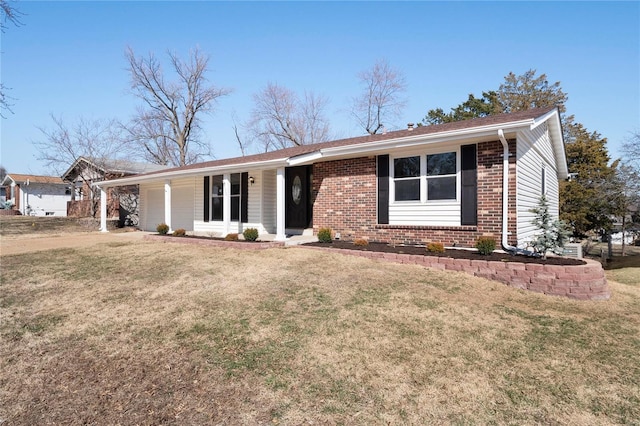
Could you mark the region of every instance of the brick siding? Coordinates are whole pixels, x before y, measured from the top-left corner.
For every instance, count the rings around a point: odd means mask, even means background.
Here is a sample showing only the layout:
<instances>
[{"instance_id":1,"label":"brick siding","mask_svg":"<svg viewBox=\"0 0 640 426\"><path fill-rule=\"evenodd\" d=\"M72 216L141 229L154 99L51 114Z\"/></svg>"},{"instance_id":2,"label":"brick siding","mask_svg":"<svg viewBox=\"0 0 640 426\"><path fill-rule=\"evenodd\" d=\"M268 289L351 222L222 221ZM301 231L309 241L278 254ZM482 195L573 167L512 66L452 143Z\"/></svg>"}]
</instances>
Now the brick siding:
<instances>
[{"instance_id":1,"label":"brick siding","mask_svg":"<svg viewBox=\"0 0 640 426\"><path fill-rule=\"evenodd\" d=\"M366 238L371 241L388 242L398 244L424 244L428 242L442 242L447 246L472 247L479 236L493 236L499 244L501 239L502 219L502 158L503 148L500 141L478 143L478 221L477 226L464 226L454 227L377 225L377 197L376 156L316 163L313 167L312 196L314 233L321 227L328 227L341 234L342 239ZM510 141L509 192L509 244L516 245L516 168L515 159L516 145L515 141Z\"/></svg>"}]
</instances>

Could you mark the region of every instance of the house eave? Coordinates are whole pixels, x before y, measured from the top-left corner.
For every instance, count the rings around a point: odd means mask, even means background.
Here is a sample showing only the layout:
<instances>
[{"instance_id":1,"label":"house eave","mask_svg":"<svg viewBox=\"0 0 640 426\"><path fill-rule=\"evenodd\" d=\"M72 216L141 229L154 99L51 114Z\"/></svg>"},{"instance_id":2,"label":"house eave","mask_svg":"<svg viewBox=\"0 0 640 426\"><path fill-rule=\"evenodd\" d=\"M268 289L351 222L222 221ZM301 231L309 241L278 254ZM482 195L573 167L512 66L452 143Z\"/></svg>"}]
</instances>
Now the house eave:
<instances>
[{"instance_id":1,"label":"house eave","mask_svg":"<svg viewBox=\"0 0 640 426\"><path fill-rule=\"evenodd\" d=\"M374 155L380 152L386 152L393 149L401 149L448 142L490 139L496 139L497 129L503 129L505 133L514 134L520 129L527 128L533 124L531 119L516 122L478 127L428 135L418 135L373 142L322 149L314 152L289 159L289 165L296 165L311 164L320 160L325 161L334 159L364 155Z\"/></svg>"},{"instance_id":2,"label":"house eave","mask_svg":"<svg viewBox=\"0 0 640 426\"><path fill-rule=\"evenodd\" d=\"M282 158L266 161L251 162L209 167L188 169L186 170L182 169L145 175L141 175L124 178L98 182L93 185L99 188L108 188L113 187L139 184L143 183L195 176L200 175L240 172L249 169L257 170L278 167L284 167L288 165L287 158Z\"/></svg>"}]
</instances>

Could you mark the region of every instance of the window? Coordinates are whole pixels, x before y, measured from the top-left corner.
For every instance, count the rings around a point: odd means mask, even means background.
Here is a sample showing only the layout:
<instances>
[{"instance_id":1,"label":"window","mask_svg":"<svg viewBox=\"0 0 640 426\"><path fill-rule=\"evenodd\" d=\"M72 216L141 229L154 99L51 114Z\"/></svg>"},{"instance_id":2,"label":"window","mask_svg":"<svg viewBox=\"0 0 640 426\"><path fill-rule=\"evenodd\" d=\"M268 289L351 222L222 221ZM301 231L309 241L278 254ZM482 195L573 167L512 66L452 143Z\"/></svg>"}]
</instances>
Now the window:
<instances>
[{"instance_id":1,"label":"window","mask_svg":"<svg viewBox=\"0 0 640 426\"><path fill-rule=\"evenodd\" d=\"M212 177L212 189L211 193L212 197L212 212L211 219L220 221L223 220L223 175L217 175Z\"/></svg>"},{"instance_id":2,"label":"window","mask_svg":"<svg viewBox=\"0 0 640 426\"><path fill-rule=\"evenodd\" d=\"M541 194L544 195L546 194L546 169L544 165L543 164L541 171Z\"/></svg>"},{"instance_id":3,"label":"window","mask_svg":"<svg viewBox=\"0 0 640 426\"><path fill-rule=\"evenodd\" d=\"M395 201L409 201L420 200L420 168L420 156L414 156L412 157L398 158L394 160L394 174L395 196Z\"/></svg>"},{"instance_id":4,"label":"window","mask_svg":"<svg viewBox=\"0 0 640 426\"><path fill-rule=\"evenodd\" d=\"M230 194L231 210L231 221L240 221L240 211L241 189L241 175L238 173L230 175L231 190Z\"/></svg>"},{"instance_id":5,"label":"window","mask_svg":"<svg viewBox=\"0 0 640 426\"><path fill-rule=\"evenodd\" d=\"M439 154L427 155L427 200L456 200L456 190L457 176L456 178L457 164L456 152L448 152Z\"/></svg>"}]
</instances>

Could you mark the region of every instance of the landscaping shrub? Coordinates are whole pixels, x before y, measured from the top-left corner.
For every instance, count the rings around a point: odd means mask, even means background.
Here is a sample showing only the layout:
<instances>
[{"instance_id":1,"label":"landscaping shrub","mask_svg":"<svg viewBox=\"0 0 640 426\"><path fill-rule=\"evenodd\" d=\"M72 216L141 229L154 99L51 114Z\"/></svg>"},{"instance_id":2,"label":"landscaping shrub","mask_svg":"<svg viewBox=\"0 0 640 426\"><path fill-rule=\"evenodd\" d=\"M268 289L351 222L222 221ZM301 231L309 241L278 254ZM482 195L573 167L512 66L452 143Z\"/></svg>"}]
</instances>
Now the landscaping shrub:
<instances>
[{"instance_id":1,"label":"landscaping shrub","mask_svg":"<svg viewBox=\"0 0 640 426\"><path fill-rule=\"evenodd\" d=\"M318 236L318 241L322 243L331 243L332 241L332 232L331 228L326 227L328 228L320 228L318 231L317 238Z\"/></svg>"},{"instance_id":2,"label":"landscaping shrub","mask_svg":"<svg viewBox=\"0 0 640 426\"><path fill-rule=\"evenodd\" d=\"M363 247L368 246L369 243L368 240L361 238L356 238L353 243L354 243L354 245Z\"/></svg>"},{"instance_id":3,"label":"landscaping shrub","mask_svg":"<svg viewBox=\"0 0 640 426\"><path fill-rule=\"evenodd\" d=\"M243 231L243 235L245 240L248 241L256 241L258 237L258 230L255 228L248 228Z\"/></svg>"},{"instance_id":4,"label":"landscaping shrub","mask_svg":"<svg viewBox=\"0 0 640 426\"><path fill-rule=\"evenodd\" d=\"M186 230L181 228L178 228L180 229L176 229L173 233L173 236L177 236L181 237L186 236Z\"/></svg>"},{"instance_id":5,"label":"landscaping shrub","mask_svg":"<svg viewBox=\"0 0 640 426\"><path fill-rule=\"evenodd\" d=\"M432 242L427 244L426 249L428 252L435 253L444 253L445 251L444 244L440 242Z\"/></svg>"},{"instance_id":6,"label":"landscaping shrub","mask_svg":"<svg viewBox=\"0 0 640 426\"><path fill-rule=\"evenodd\" d=\"M164 223L162 223L156 226L158 227L156 228L157 232L161 235L166 235L170 229L168 225Z\"/></svg>"},{"instance_id":7,"label":"landscaping shrub","mask_svg":"<svg viewBox=\"0 0 640 426\"><path fill-rule=\"evenodd\" d=\"M238 241L238 234L236 233L229 233L231 234L227 234L225 238L225 241Z\"/></svg>"},{"instance_id":8,"label":"landscaping shrub","mask_svg":"<svg viewBox=\"0 0 640 426\"><path fill-rule=\"evenodd\" d=\"M485 255L489 255L495 250L496 246L496 242L494 238L486 236L482 236L477 239L475 246L480 254Z\"/></svg>"},{"instance_id":9,"label":"landscaping shrub","mask_svg":"<svg viewBox=\"0 0 640 426\"><path fill-rule=\"evenodd\" d=\"M538 230L530 244L534 248L535 252L542 254L543 259L546 259L547 252L551 251L557 254L561 255L563 252L562 248L569 239L571 232L567 224L563 221L553 218L549 210L549 206L545 195L542 195L539 200L538 205L529 211L535 214L535 218L530 222L535 225Z\"/></svg>"}]
</instances>

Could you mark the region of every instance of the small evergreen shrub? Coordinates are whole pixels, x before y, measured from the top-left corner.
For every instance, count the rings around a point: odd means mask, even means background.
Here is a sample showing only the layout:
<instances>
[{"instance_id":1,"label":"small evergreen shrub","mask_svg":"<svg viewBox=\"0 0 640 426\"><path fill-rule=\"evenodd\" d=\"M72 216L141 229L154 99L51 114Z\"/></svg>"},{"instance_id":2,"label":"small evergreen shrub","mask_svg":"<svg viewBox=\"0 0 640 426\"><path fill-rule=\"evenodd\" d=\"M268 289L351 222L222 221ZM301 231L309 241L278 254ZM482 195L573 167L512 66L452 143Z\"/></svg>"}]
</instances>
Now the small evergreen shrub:
<instances>
[{"instance_id":1,"label":"small evergreen shrub","mask_svg":"<svg viewBox=\"0 0 640 426\"><path fill-rule=\"evenodd\" d=\"M475 246L478 251L481 255L488 255L492 254L496 247L496 242L494 238L486 236L482 236L477 239Z\"/></svg>"},{"instance_id":2,"label":"small evergreen shrub","mask_svg":"<svg viewBox=\"0 0 640 426\"><path fill-rule=\"evenodd\" d=\"M445 251L444 244L440 242L432 242L427 244L426 249L428 252L433 253L444 253Z\"/></svg>"},{"instance_id":3,"label":"small evergreen shrub","mask_svg":"<svg viewBox=\"0 0 640 426\"><path fill-rule=\"evenodd\" d=\"M161 235L166 235L170 229L168 225L164 223L162 223L156 226L158 227L156 228L157 232Z\"/></svg>"},{"instance_id":4,"label":"small evergreen shrub","mask_svg":"<svg viewBox=\"0 0 640 426\"><path fill-rule=\"evenodd\" d=\"M225 240L226 241L238 241L238 234L236 233L230 233L226 235Z\"/></svg>"},{"instance_id":5,"label":"small evergreen shrub","mask_svg":"<svg viewBox=\"0 0 640 426\"><path fill-rule=\"evenodd\" d=\"M369 243L368 240L367 240L363 238L356 238L353 243L356 246L364 247L368 246Z\"/></svg>"},{"instance_id":6,"label":"small evergreen shrub","mask_svg":"<svg viewBox=\"0 0 640 426\"><path fill-rule=\"evenodd\" d=\"M180 229L176 229L173 233L173 236L183 237L186 236L186 231L185 229L179 228Z\"/></svg>"},{"instance_id":7,"label":"small evergreen shrub","mask_svg":"<svg viewBox=\"0 0 640 426\"><path fill-rule=\"evenodd\" d=\"M534 248L535 252L542 254L543 259L546 259L547 252L551 251L557 254L562 254L562 249L569 238L571 231L565 222L552 217L546 197L542 195L539 200L538 205L530 211L536 215L532 222L538 230L530 244Z\"/></svg>"},{"instance_id":8,"label":"small evergreen shrub","mask_svg":"<svg viewBox=\"0 0 640 426\"><path fill-rule=\"evenodd\" d=\"M258 230L255 228L248 228L243 231L244 240L249 241L256 241L258 237Z\"/></svg>"},{"instance_id":9,"label":"small evergreen shrub","mask_svg":"<svg viewBox=\"0 0 640 426\"><path fill-rule=\"evenodd\" d=\"M332 241L332 232L331 228L326 227L328 228L320 228L318 231L317 238L318 236L318 241L322 243L331 243Z\"/></svg>"}]
</instances>

